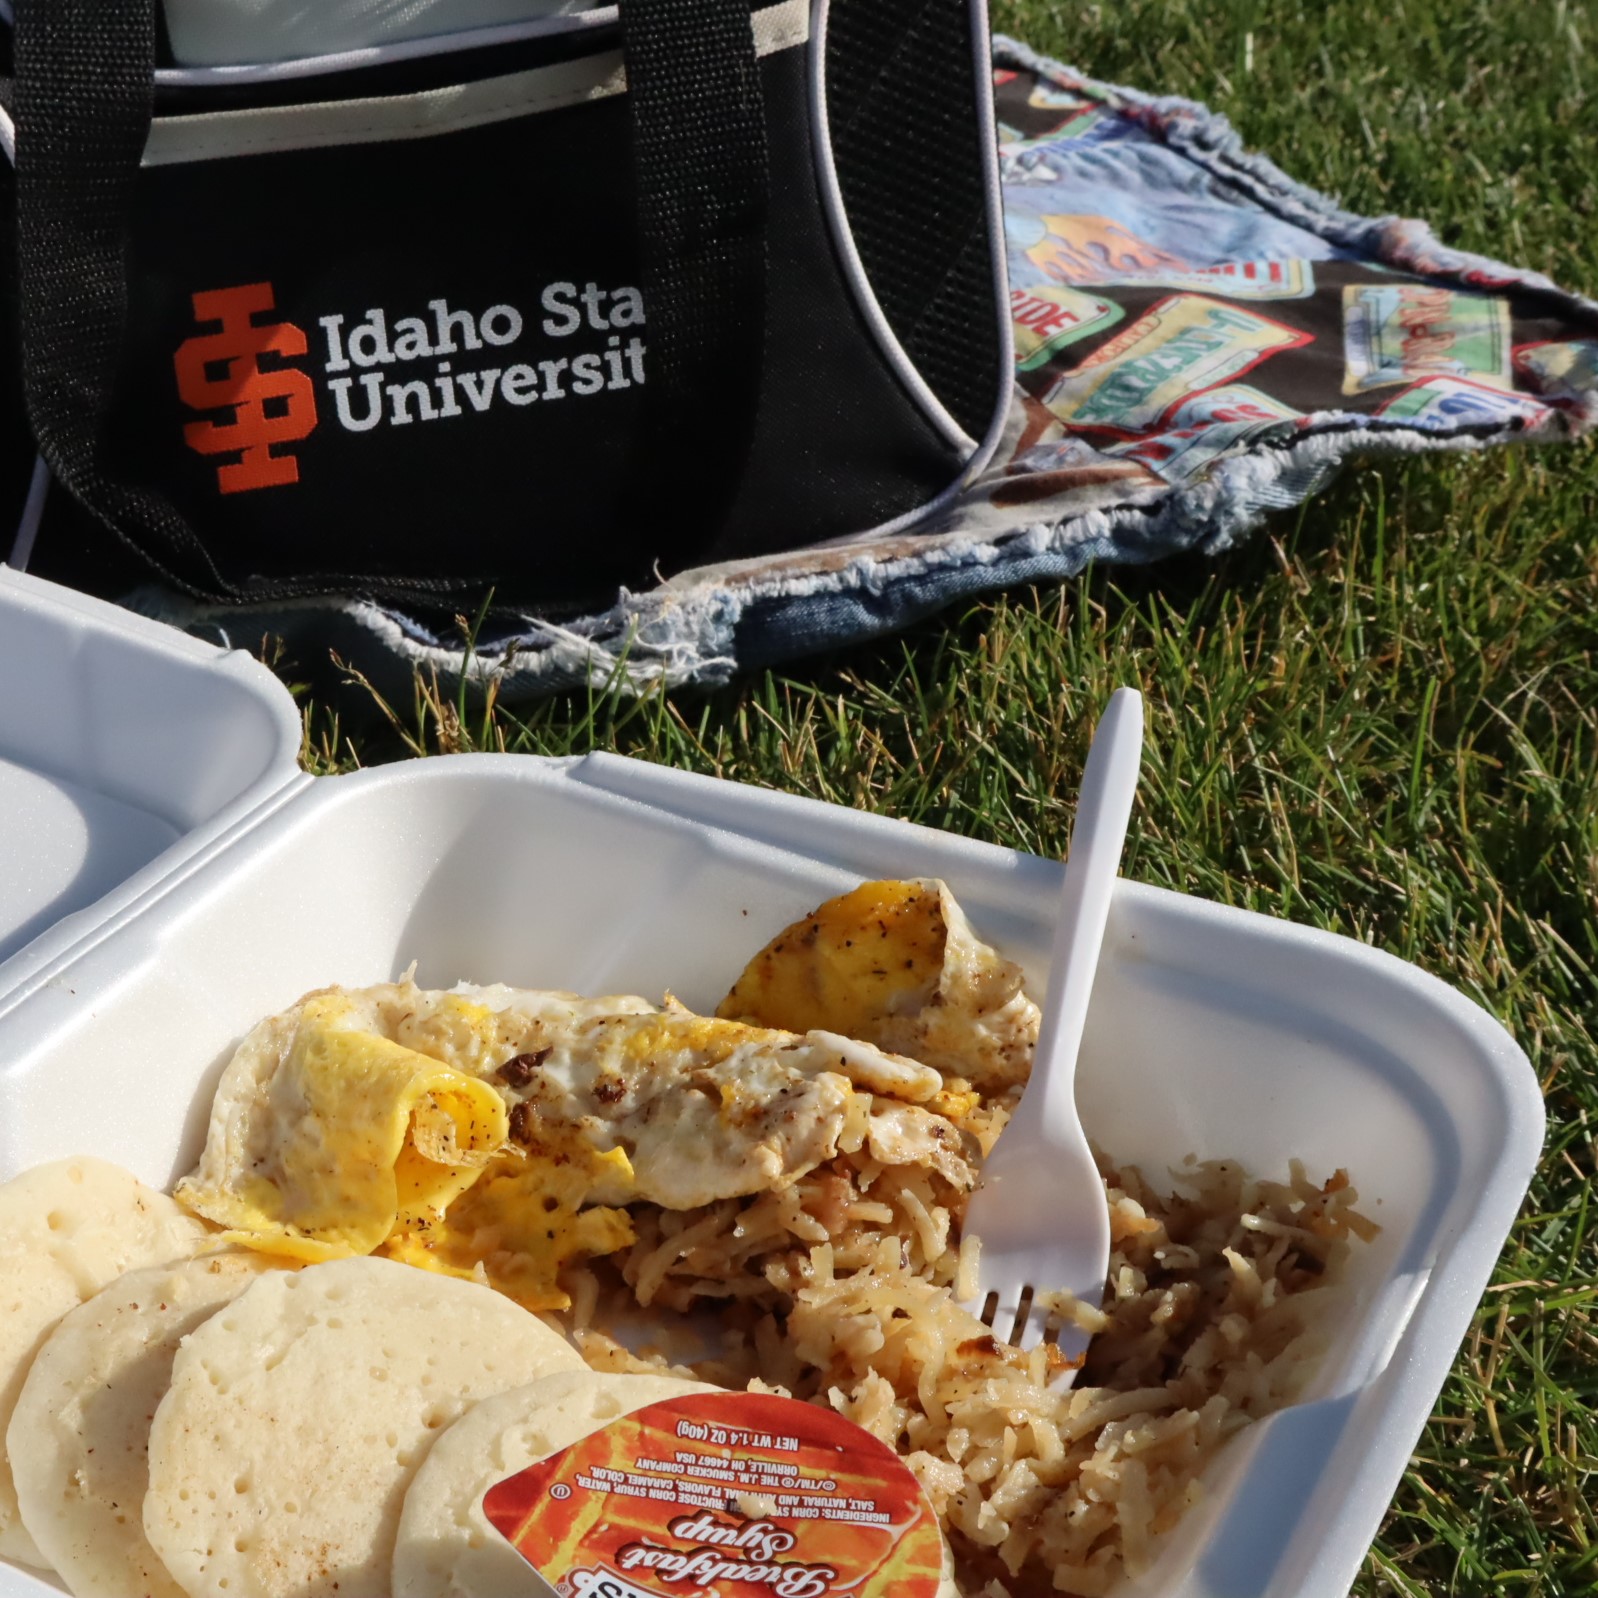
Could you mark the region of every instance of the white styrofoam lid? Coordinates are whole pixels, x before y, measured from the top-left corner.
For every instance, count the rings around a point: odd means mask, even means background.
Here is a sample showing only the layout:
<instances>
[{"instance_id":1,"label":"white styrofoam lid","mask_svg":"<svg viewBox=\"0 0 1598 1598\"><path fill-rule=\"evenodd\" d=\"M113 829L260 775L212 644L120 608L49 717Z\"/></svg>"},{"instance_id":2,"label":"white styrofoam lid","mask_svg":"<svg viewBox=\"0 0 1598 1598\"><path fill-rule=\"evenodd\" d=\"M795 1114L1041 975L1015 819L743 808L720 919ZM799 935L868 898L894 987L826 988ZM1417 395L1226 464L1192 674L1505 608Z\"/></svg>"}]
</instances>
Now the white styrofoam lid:
<instances>
[{"instance_id":1,"label":"white styrofoam lid","mask_svg":"<svg viewBox=\"0 0 1598 1598\"><path fill-rule=\"evenodd\" d=\"M223 652L164 625L0 566L0 900L0 990L71 942L86 923L62 927L63 920L145 880L154 861L166 866L294 780L301 726L291 696L263 665L238 652Z\"/></svg>"}]
</instances>

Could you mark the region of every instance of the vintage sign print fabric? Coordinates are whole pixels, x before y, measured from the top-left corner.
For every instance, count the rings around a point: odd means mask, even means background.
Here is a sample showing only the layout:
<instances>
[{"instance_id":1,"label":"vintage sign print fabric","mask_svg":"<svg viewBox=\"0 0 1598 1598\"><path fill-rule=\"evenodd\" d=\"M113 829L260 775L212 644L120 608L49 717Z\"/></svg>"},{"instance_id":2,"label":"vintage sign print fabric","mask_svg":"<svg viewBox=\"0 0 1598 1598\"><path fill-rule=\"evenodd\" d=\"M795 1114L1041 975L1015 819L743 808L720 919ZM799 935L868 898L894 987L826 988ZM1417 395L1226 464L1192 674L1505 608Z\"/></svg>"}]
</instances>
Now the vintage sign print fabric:
<instances>
[{"instance_id":1,"label":"vintage sign print fabric","mask_svg":"<svg viewBox=\"0 0 1598 1598\"><path fill-rule=\"evenodd\" d=\"M1193 103L1104 86L1002 39L995 48L995 85L1015 350L1015 392L999 452L934 518L906 532L687 572L587 617L556 622L512 613L490 615L468 660L452 619L368 604L322 600L241 616L146 590L139 604L197 629L255 636L269 626L301 650L332 645L399 682L414 668L499 674L505 694L529 694L619 676L632 685L721 682L735 671L890 631L963 597L1016 582L1071 577L1091 561L1143 562L1182 548L1224 549L1272 510L1303 500L1350 456L1571 438L1598 419L1598 304L1561 291L1537 274L1444 248L1420 222L1354 217L1243 150L1226 123ZM628 382L630 301L611 293L590 335L594 384ZM509 327L506 311L474 306L476 339L489 345ZM304 404L289 392L269 404L285 437L304 422ZM341 340L343 355L386 332L349 326L315 330ZM412 308L427 337L457 313L454 304ZM351 369L350 418L375 415ZM478 404L465 375L455 378L454 404ZM283 470L266 450L242 472ZM590 329L579 283L568 311ZM191 383L204 383L203 350L192 360Z\"/></svg>"}]
</instances>

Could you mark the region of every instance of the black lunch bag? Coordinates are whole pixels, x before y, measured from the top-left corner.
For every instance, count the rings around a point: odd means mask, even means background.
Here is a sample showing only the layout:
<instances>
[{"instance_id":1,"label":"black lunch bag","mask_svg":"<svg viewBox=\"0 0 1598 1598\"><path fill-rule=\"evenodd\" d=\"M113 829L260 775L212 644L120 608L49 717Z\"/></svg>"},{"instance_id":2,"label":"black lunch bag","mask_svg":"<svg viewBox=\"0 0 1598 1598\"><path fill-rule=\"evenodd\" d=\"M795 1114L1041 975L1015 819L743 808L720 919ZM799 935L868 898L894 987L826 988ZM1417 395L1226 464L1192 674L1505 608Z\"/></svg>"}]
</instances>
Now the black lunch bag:
<instances>
[{"instance_id":1,"label":"black lunch bag","mask_svg":"<svg viewBox=\"0 0 1598 1598\"><path fill-rule=\"evenodd\" d=\"M980 0L645 0L310 60L200 68L174 63L151 0L17 0L3 108L15 126L15 329L31 441L70 497L173 586L210 599L252 601L326 592L413 599L478 591L551 615L585 609L683 570L915 526L974 473L994 439L1007 398L1009 361L985 10Z\"/></svg>"}]
</instances>

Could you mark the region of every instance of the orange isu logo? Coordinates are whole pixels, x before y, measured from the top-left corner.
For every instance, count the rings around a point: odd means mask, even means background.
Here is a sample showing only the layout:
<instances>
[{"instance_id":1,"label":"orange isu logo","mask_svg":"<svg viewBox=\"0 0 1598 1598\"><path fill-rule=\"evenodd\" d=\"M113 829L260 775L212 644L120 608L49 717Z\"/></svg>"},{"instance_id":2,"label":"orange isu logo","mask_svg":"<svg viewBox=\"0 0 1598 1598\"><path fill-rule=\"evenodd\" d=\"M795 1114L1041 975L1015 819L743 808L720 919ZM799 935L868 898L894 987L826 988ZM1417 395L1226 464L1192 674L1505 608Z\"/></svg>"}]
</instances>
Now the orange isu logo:
<instances>
[{"instance_id":1,"label":"orange isu logo","mask_svg":"<svg viewBox=\"0 0 1598 1598\"><path fill-rule=\"evenodd\" d=\"M317 425L318 415L311 377L283 361L307 355L307 336L297 325L281 320L256 321L276 307L271 283L258 283L194 294L192 301L196 322L216 328L188 338L177 350L174 361L179 393L185 405L198 412L231 411L227 420L190 421L183 426L187 446L203 456L230 455L238 457L217 466L218 487L226 495L298 482L298 460L284 446L306 438ZM261 357L276 356L277 364L263 370Z\"/></svg>"}]
</instances>

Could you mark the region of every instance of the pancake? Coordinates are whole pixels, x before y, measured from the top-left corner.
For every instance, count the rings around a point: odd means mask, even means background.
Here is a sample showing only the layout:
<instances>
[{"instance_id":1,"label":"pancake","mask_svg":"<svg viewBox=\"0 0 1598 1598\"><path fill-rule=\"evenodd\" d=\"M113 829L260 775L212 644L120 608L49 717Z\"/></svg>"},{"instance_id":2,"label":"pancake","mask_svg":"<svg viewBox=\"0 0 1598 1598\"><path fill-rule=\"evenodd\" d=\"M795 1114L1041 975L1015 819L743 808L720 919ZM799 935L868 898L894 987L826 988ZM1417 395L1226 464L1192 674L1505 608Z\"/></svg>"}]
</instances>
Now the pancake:
<instances>
[{"instance_id":1,"label":"pancake","mask_svg":"<svg viewBox=\"0 0 1598 1598\"><path fill-rule=\"evenodd\" d=\"M44 1557L78 1598L182 1598L182 1589L172 1580L144 1536L141 1510L148 1483L147 1450L151 1419L167 1389L180 1340L276 1264L260 1256L243 1252L218 1254L128 1273L62 1319L36 1356L13 1414L8 1440L22 1520Z\"/></svg>"},{"instance_id":2,"label":"pancake","mask_svg":"<svg viewBox=\"0 0 1598 1598\"><path fill-rule=\"evenodd\" d=\"M394 1541L407 1487L435 1437L479 1399L583 1363L573 1348L541 1320L483 1285L360 1256L263 1276L185 1340L151 1429L144 1525L150 1544L180 1587L194 1598L388 1598Z\"/></svg>"},{"instance_id":3,"label":"pancake","mask_svg":"<svg viewBox=\"0 0 1598 1598\"><path fill-rule=\"evenodd\" d=\"M7 1428L34 1357L60 1319L126 1272L192 1256L213 1245L214 1234L174 1202L113 1164L90 1158L74 1158L33 1168L0 1187L0 1428ZM46 1569L46 1559L21 1521L9 1457L0 1458L0 1556Z\"/></svg>"}]
</instances>

